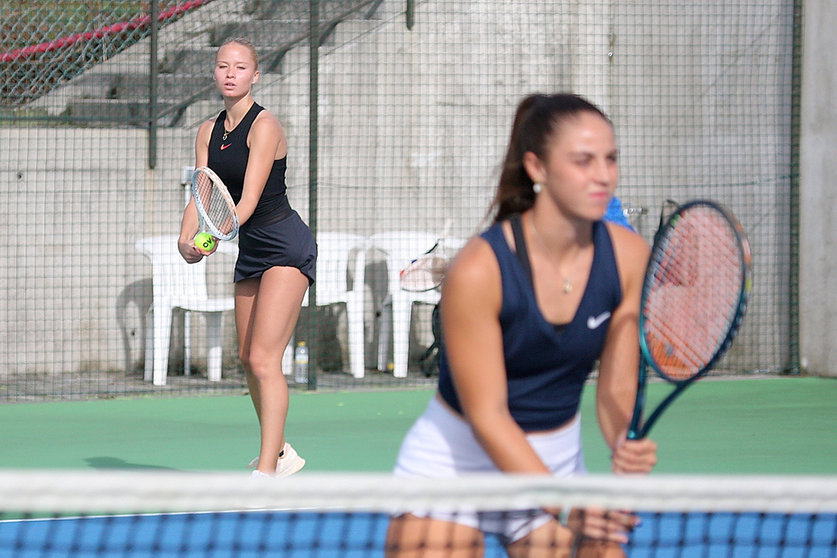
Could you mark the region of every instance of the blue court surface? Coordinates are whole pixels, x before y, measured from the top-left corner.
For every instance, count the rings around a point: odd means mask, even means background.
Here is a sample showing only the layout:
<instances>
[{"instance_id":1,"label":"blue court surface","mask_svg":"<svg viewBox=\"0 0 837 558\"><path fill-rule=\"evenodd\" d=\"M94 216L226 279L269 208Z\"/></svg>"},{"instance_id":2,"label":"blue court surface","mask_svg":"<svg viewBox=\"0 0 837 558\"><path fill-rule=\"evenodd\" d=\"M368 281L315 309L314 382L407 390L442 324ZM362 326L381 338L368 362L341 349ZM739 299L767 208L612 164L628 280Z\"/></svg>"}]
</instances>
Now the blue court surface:
<instances>
[{"instance_id":1,"label":"blue court surface","mask_svg":"<svg viewBox=\"0 0 837 558\"><path fill-rule=\"evenodd\" d=\"M336 557L357 558L382 555L388 516L381 513L235 512L107 516L78 518L11 520L0 522L0 555L4 558L89 558L96 557L189 558L282 556L287 558ZM758 558L834 558L837 554L837 515L831 514L674 514L641 514L642 524L635 531L625 553L632 558L697 558L701 557ZM487 538L485 557L506 556L495 540Z\"/></svg>"}]
</instances>

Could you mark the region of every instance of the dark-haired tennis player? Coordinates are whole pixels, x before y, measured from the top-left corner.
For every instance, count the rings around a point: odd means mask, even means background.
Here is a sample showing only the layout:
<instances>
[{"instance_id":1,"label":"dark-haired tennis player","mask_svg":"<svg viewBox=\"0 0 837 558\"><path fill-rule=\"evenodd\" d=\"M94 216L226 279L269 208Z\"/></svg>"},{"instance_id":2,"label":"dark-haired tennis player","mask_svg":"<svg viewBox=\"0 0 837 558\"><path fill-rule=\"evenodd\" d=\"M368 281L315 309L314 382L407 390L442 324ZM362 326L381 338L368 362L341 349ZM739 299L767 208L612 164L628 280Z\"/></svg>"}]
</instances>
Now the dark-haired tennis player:
<instances>
[{"instance_id":1,"label":"dark-haired tennis player","mask_svg":"<svg viewBox=\"0 0 837 558\"><path fill-rule=\"evenodd\" d=\"M617 184L617 149L612 124L599 108L575 94L531 95L519 103L492 210L494 224L467 244L452 263L441 288L442 346L438 392L404 439L395 468L396 476L447 477L490 472L568 476L584 473L578 410L583 385L598 361L596 406L600 431L612 452L611 467L615 473L648 473L656 463L656 444L649 439L626 441L637 386L639 301L649 249L644 239L627 228L602 221ZM573 541L580 541L579 555L617 555L636 519L631 514L586 510L581 523L570 529L558 522L556 510L537 510L511 514L477 513L455 514L416 512L393 518L387 532L388 557L476 556L485 532L497 535L511 557L566 556Z\"/></svg>"}]
</instances>

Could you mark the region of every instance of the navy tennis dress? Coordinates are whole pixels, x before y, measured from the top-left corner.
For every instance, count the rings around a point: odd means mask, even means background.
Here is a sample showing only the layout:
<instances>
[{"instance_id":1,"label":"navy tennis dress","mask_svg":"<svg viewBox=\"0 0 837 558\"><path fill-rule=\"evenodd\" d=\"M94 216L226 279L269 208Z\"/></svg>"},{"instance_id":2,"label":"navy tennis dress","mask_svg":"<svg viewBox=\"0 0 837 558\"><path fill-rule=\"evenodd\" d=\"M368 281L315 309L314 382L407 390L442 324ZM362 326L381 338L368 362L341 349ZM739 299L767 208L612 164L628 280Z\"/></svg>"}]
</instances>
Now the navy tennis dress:
<instances>
[{"instance_id":1,"label":"navy tennis dress","mask_svg":"<svg viewBox=\"0 0 837 558\"><path fill-rule=\"evenodd\" d=\"M594 255L591 269L580 303L572 320L562 327L546 322L537 303L522 232L516 232L516 248L514 252L507 242L500 223L495 224L481 234L495 252L501 275L502 300L499 318L502 330L509 410L515 420L525 432L547 431L559 428L577 414L583 386L603 349L611 315L623 300L615 256L607 226L600 221L593 224ZM439 391L445 402L459 413L463 412L454 386L449 364L442 344L440 355ZM520 226L519 216L512 216L512 231Z\"/></svg>"},{"instance_id":2,"label":"navy tennis dress","mask_svg":"<svg viewBox=\"0 0 837 558\"><path fill-rule=\"evenodd\" d=\"M277 266L296 267L308 278L310 284L314 283L317 249L313 234L297 213L290 206L286 193L285 175L287 162L285 157L274 161L261 197L251 218L241 226L239 234L239 253L235 268L234 281L261 276L268 268ZM254 119L264 108L254 103L237 127L228 133L224 129L226 111L222 111L216 119L209 142L208 165L227 186L235 204L241 200L244 177L250 150L247 145L247 138Z\"/></svg>"}]
</instances>

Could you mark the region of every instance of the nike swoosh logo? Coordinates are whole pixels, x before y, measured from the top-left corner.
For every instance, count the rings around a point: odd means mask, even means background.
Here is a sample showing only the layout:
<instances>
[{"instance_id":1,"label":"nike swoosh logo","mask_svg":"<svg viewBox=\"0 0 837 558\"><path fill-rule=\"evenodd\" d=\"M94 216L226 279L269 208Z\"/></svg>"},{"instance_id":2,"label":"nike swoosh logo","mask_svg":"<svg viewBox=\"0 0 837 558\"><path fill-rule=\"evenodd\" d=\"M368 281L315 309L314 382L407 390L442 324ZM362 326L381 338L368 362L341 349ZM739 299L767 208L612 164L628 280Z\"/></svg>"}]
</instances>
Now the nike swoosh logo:
<instances>
[{"instance_id":1,"label":"nike swoosh logo","mask_svg":"<svg viewBox=\"0 0 837 558\"><path fill-rule=\"evenodd\" d=\"M220 144L220 149L223 150L224 150L232 144L225 144L227 145L222 144L221 146Z\"/></svg>"},{"instance_id":2,"label":"nike swoosh logo","mask_svg":"<svg viewBox=\"0 0 837 558\"><path fill-rule=\"evenodd\" d=\"M597 316L592 316L588 317L587 323L587 327L591 330L595 330L607 320L611 317L611 313L606 311Z\"/></svg>"}]
</instances>

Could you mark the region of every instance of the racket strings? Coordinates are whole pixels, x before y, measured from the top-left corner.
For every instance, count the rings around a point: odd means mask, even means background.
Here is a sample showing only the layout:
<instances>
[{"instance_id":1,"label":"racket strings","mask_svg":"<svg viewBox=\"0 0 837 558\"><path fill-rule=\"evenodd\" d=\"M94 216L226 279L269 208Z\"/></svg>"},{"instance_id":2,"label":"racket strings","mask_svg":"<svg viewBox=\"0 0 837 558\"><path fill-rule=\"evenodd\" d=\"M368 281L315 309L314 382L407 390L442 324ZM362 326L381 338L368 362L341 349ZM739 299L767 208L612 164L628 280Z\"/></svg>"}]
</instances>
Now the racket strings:
<instances>
[{"instance_id":1,"label":"racket strings","mask_svg":"<svg viewBox=\"0 0 837 558\"><path fill-rule=\"evenodd\" d=\"M443 249L441 241L435 244L429 251L414 260L399 272L400 287L404 290L418 292L428 291L439 287L447 270L450 258Z\"/></svg>"},{"instance_id":2,"label":"racket strings","mask_svg":"<svg viewBox=\"0 0 837 558\"><path fill-rule=\"evenodd\" d=\"M711 210L691 210L669 229L660 250L655 250L649 270L653 278L643 303L643 331L648 351L660 371L668 377L678 380L689 378L703 369L718 352L726 341L726 333L736 318L743 273L742 258L735 230L722 216Z\"/></svg>"},{"instance_id":3,"label":"racket strings","mask_svg":"<svg viewBox=\"0 0 837 558\"><path fill-rule=\"evenodd\" d=\"M217 236L227 236L232 234L236 226L235 210L231 203L216 185L212 178L205 173L200 172L195 175L194 184L196 193L195 200L197 209L206 223L212 227Z\"/></svg>"}]
</instances>

